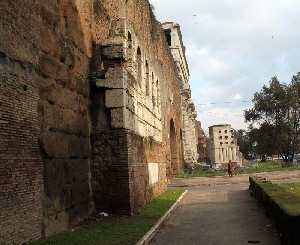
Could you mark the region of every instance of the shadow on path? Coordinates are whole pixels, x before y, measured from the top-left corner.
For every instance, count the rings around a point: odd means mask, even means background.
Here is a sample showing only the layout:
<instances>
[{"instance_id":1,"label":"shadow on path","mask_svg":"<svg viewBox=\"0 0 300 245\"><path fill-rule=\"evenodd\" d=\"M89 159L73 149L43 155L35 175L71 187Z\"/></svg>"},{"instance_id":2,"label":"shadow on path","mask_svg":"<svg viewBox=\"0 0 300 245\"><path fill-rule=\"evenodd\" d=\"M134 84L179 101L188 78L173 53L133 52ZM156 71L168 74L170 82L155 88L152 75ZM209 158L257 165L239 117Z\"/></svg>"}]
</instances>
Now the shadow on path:
<instances>
[{"instance_id":1,"label":"shadow on path","mask_svg":"<svg viewBox=\"0 0 300 245\"><path fill-rule=\"evenodd\" d=\"M194 186L183 188L189 190L187 195L170 218L164 225L149 244L164 245L227 245L258 244L275 245L280 244L279 237L272 222L266 217L262 209L254 199L250 197L248 189L248 184L233 184L229 185ZM170 187L170 189L184 189L179 187Z\"/></svg>"}]
</instances>

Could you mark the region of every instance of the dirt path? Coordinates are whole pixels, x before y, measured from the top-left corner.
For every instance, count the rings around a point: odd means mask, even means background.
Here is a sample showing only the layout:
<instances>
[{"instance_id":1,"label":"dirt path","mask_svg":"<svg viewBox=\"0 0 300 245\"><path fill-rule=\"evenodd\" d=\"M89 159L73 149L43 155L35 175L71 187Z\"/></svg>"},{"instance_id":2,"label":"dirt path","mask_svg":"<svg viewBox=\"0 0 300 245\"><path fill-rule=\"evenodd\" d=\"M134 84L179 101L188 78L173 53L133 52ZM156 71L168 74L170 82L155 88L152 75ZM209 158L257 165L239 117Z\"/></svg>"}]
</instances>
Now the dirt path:
<instances>
[{"instance_id":1,"label":"dirt path","mask_svg":"<svg viewBox=\"0 0 300 245\"><path fill-rule=\"evenodd\" d=\"M240 175L232 178L226 177L179 179L174 180L169 189L188 189L189 192L169 219L152 240L150 244L161 245L232 245L254 244L277 245L281 244L280 239L273 224L265 215L263 210L254 199L250 197L248 189L248 183L249 175ZM296 180L290 180L291 178L300 177L300 170L293 171L265 173L258 174L270 180L276 180L285 179L288 181L300 181L300 179Z\"/></svg>"}]
</instances>

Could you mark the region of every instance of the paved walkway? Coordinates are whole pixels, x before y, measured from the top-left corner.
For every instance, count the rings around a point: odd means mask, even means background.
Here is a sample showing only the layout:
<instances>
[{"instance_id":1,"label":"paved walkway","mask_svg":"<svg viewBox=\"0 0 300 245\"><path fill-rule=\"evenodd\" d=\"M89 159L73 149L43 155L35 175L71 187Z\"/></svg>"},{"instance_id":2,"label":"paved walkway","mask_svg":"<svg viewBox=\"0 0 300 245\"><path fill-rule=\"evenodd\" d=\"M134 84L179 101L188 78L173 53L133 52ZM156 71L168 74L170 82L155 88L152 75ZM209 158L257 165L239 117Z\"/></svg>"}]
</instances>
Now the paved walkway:
<instances>
[{"instance_id":1,"label":"paved walkway","mask_svg":"<svg viewBox=\"0 0 300 245\"><path fill-rule=\"evenodd\" d=\"M175 211L162 227L150 243L154 245L231 245L256 244L275 245L280 245L279 237L272 222L265 216L264 212L254 199L250 197L248 189L248 183L249 175L240 175L232 178L224 177L181 179L175 179L169 189L185 189L190 190ZM275 182L277 180L287 182L300 182L300 179L291 179L300 177L300 170L293 171L266 173L257 174Z\"/></svg>"}]
</instances>

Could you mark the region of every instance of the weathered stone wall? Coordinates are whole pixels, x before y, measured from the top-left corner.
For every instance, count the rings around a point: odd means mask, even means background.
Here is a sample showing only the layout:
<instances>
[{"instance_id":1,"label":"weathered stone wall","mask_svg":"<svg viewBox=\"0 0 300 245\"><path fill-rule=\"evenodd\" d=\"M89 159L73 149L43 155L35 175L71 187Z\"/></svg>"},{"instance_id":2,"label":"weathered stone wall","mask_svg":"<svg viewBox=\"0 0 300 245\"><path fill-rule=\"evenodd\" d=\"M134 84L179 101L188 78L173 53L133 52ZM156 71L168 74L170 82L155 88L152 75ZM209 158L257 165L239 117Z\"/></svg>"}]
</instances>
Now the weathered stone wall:
<instances>
[{"instance_id":1,"label":"weathered stone wall","mask_svg":"<svg viewBox=\"0 0 300 245\"><path fill-rule=\"evenodd\" d=\"M85 1L61 0L20 1L6 0L1 2L1 41L0 45L1 95L0 121L1 153L0 181L1 185L1 220L0 243L12 243L19 244L68 229L90 214L94 209L94 205L99 208L107 208L119 213L133 213L154 197L163 192L172 178L174 169L176 173L183 171L182 152L182 123L180 107L180 78L160 24L155 20L148 1L121 0ZM121 77L122 87L107 85L118 81L120 72L125 75ZM98 79L105 79L102 83L91 78L92 73ZM118 20L124 20L124 27L117 26Z\"/></svg>"},{"instance_id":2,"label":"weathered stone wall","mask_svg":"<svg viewBox=\"0 0 300 245\"><path fill-rule=\"evenodd\" d=\"M43 168L42 159L39 153L38 142L38 136L39 130L36 106L38 98L38 89L33 80L37 76L35 68L38 63L38 49L37 45L39 37L39 31L36 23L39 23L39 7L36 1L27 1L25 5L23 1L1 1L0 6L1 23L0 26L0 79L0 158L0 221L1 225L0 234L0 244L8 243L13 244L23 243L31 239L36 239L41 237L42 233L42 223L43 211L42 206L43 184Z\"/></svg>"},{"instance_id":3,"label":"weathered stone wall","mask_svg":"<svg viewBox=\"0 0 300 245\"><path fill-rule=\"evenodd\" d=\"M93 107L92 113L94 135L92 169L95 203L97 207L105 210L110 209L119 212L133 213L166 189L167 183L172 177L173 170L181 171L183 169L181 156L180 133L181 120L180 115L180 81L175 64L160 24L156 21L150 10L149 4L145 0L144 5L137 4L133 5L144 13L142 22L131 15L130 9L126 9L126 18L111 19L109 32L106 39L94 44L93 58L98 65L93 67L92 84L93 104L101 104L101 107ZM176 122L174 128L175 136L171 140L170 123L171 119ZM145 21L148 28L143 28ZM173 150L173 157L171 153L171 146ZM127 201L122 203L122 198ZM118 134L116 138L111 136ZM122 136L122 140L116 139ZM108 13L108 10L101 13Z\"/></svg>"},{"instance_id":4,"label":"weathered stone wall","mask_svg":"<svg viewBox=\"0 0 300 245\"><path fill-rule=\"evenodd\" d=\"M5 142L1 146L1 176L4 176L1 188L1 225L6 228L1 230L1 242L18 244L50 234L56 231L62 231L77 223L85 217L93 210L92 203L89 163L90 154L89 87L88 81L91 51L91 32L88 24L90 11L86 11L88 6L77 5L71 1L66 2L48 1L25 1L2 1L1 6L2 25L1 30L1 114L1 139Z\"/></svg>"},{"instance_id":5,"label":"weathered stone wall","mask_svg":"<svg viewBox=\"0 0 300 245\"><path fill-rule=\"evenodd\" d=\"M39 46L40 50L39 57L38 76L35 81L39 90L40 101L37 106L40 130L39 142L44 162L44 235L48 236L54 232L65 230L89 215L93 209L93 205L90 178L90 146L89 81L91 49L91 4L88 0L84 2L66 1L46 1L39 1L40 7L40 23L39 27L40 33Z\"/></svg>"},{"instance_id":6,"label":"weathered stone wall","mask_svg":"<svg viewBox=\"0 0 300 245\"><path fill-rule=\"evenodd\" d=\"M182 152L185 170L189 169L191 171L194 167L194 163L196 163L198 159L198 153L197 149L198 139L196 127L197 120L196 122L197 113L195 110L194 102L191 98L191 92L189 82L189 72L185 54L185 48L182 41L182 38L179 24L172 22L166 22L162 24L169 46L177 67L180 79L181 97L182 128ZM175 172L178 173L182 172L182 168Z\"/></svg>"}]
</instances>

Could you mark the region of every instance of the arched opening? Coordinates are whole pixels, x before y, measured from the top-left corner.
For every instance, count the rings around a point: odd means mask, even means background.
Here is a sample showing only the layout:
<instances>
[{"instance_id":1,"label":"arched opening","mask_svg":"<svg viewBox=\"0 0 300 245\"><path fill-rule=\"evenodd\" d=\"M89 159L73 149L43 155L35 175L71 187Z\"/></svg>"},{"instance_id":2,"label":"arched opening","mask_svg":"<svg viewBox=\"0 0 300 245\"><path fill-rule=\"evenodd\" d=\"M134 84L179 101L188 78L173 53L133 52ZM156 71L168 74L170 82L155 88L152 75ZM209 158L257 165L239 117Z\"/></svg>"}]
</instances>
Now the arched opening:
<instances>
[{"instance_id":1,"label":"arched opening","mask_svg":"<svg viewBox=\"0 0 300 245\"><path fill-rule=\"evenodd\" d=\"M173 171L174 174L176 174L178 173L179 165L180 162L178 156L178 151L175 126L173 119L171 119L170 122L170 143L171 161L171 167Z\"/></svg>"},{"instance_id":2,"label":"arched opening","mask_svg":"<svg viewBox=\"0 0 300 245\"><path fill-rule=\"evenodd\" d=\"M150 91L150 86L149 82L150 84L149 79L150 81L149 76L150 76L149 71L149 66L147 60L146 62L146 82L145 86L146 94L148 97L150 93L149 89Z\"/></svg>"},{"instance_id":3,"label":"arched opening","mask_svg":"<svg viewBox=\"0 0 300 245\"><path fill-rule=\"evenodd\" d=\"M137 50L137 80L139 85L141 86L142 84L142 67L141 52L140 47L138 47Z\"/></svg>"},{"instance_id":4,"label":"arched opening","mask_svg":"<svg viewBox=\"0 0 300 245\"><path fill-rule=\"evenodd\" d=\"M128 31L127 38L128 41L132 41L131 33Z\"/></svg>"},{"instance_id":5,"label":"arched opening","mask_svg":"<svg viewBox=\"0 0 300 245\"><path fill-rule=\"evenodd\" d=\"M185 166L184 163L185 165L184 155L184 151L183 136L182 129L180 129L180 165L182 166L182 170L185 170Z\"/></svg>"}]
</instances>

